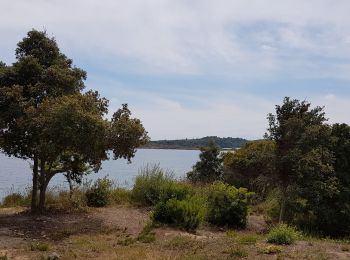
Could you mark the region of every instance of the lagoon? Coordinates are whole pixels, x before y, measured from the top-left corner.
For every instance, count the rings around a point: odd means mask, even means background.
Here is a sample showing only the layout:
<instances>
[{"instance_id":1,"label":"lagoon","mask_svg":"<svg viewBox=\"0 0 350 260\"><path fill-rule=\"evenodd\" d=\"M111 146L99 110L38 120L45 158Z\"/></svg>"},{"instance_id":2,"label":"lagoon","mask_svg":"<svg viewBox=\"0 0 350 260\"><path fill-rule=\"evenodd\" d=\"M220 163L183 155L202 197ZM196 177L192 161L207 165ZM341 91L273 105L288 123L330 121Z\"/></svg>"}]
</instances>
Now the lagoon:
<instances>
[{"instance_id":1,"label":"lagoon","mask_svg":"<svg viewBox=\"0 0 350 260\"><path fill-rule=\"evenodd\" d=\"M135 178L140 170L148 165L158 164L162 168L173 172L175 177L179 179L185 177L186 172L190 171L192 166L199 158L199 150L177 150L155 149L139 149L130 164L124 159L113 160L111 159L102 163L102 169L97 173L93 173L85 177L85 180L94 180L107 176L120 186L130 188L133 184ZM5 155L0 153L0 199L12 192L23 192L31 187L31 162L24 160L11 157L11 159ZM58 174L51 180L49 188L67 189L68 185L65 180L62 174Z\"/></svg>"}]
</instances>

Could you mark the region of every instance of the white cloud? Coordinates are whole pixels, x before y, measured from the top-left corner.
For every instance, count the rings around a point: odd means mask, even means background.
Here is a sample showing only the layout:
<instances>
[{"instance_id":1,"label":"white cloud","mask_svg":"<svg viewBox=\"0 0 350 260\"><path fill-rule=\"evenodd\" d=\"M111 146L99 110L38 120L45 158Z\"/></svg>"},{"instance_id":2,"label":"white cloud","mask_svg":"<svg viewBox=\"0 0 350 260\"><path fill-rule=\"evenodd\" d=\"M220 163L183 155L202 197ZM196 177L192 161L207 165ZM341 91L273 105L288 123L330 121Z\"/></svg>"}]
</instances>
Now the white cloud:
<instances>
[{"instance_id":1,"label":"white cloud","mask_svg":"<svg viewBox=\"0 0 350 260\"><path fill-rule=\"evenodd\" d=\"M223 0L219 1L205 0L130 0L126 1L110 0L99 1L85 0L53 0L49 1L39 0L30 1L24 0L2 0L0 4L0 14L1 20L0 29L1 35L5 35L0 44L2 55L9 59L7 54L26 31L34 27L40 29L46 28L48 32L54 34L65 51L72 56L92 60L97 64L113 71L123 71L141 73L203 74L210 73L230 74L236 72L236 76L246 77L253 74L262 77L283 73L285 68L293 67L296 74L308 75L319 68L309 68L309 57L297 56L299 67L295 68L294 56L299 52L305 52L320 56L350 58L349 38L350 30L350 20L348 13L350 2L343 0L336 1L324 0L255 0L245 1ZM251 43L263 48L250 49L241 38L246 32L237 32L242 26L254 28L257 34L264 35L265 39L250 38ZM330 62L327 66L331 68L337 65ZM340 77L339 73L334 73L335 77Z\"/></svg>"}]
</instances>

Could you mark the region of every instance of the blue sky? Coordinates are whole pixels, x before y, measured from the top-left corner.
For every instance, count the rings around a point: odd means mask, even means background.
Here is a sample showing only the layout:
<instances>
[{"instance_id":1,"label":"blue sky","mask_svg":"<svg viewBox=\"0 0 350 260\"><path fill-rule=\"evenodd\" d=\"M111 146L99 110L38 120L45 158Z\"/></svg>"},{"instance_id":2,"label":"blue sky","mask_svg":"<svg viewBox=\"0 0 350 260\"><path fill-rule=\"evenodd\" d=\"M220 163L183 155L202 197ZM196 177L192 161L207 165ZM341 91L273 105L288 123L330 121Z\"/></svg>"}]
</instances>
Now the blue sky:
<instances>
[{"instance_id":1,"label":"blue sky","mask_svg":"<svg viewBox=\"0 0 350 260\"><path fill-rule=\"evenodd\" d=\"M267 126L266 114L273 111L275 104L280 104L284 96L310 100L312 104L324 106L330 122L350 122L350 16L350 0L240 0L130 0L126 1L112 0L97 1L87 0L1 0L0 5L0 60L10 63L14 61L14 50L17 42L32 28L46 29L49 35L55 37L62 51L88 73L87 88L96 89L110 100L111 112L124 103L128 103L133 113L142 120L152 139L195 137L210 135L261 138Z\"/></svg>"}]
</instances>

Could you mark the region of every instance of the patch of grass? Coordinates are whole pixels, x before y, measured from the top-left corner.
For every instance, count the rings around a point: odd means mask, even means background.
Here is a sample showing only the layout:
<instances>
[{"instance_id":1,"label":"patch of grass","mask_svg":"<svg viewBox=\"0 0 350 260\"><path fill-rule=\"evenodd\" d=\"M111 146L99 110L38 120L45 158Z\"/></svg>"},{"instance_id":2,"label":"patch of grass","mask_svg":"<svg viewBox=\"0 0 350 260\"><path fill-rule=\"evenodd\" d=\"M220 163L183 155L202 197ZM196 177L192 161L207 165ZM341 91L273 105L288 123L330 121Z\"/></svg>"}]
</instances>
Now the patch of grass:
<instances>
[{"instance_id":1,"label":"patch of grass","mask_svg":"<svg viewBox=\"0 0 350 260\"><path fill-rule=\"evenodd\" d=\"M30 248L31 251L48 251L49 249L49 244L48 244L44 242L33 242L35 243L31 243Z\"/></svg>"},{"instance_id":2,"label":"patch of grass","mask_svg":"<svg viewBox=\"0 0 350 260\"><path fill-rule=\"evenodd\" d=\"M258 252L264 254L277 254L282 252L282 248L281 246L273 245L269 245L265 246L262 246L258 247Z\"/></svg>"},{"instance_id":3,"label":"patch of grass","mask_svg":"<svg viewBox=\"0 0 350 260\"><path fill-rule=\"evenodd\" d=\"M176 250L180 251L185 250L193 250L195 253L198 249L199 250L204 248L204 244L200 241L191 239L190 237L186 236L177 236L173 238L165 243L165 247L168 249Z\"/></svg>"},{"instance_id":4,"label":"patch of grass","mask_svg":"<svg viewBox=\"0 0 350 260\"><path fill-rule=\"evenodd\" d=\"M129 237L118 241L117 242L118 245L127 246L128 246L136 242L137 240L137 239Z\"/></svg>"},{"instance_id":5,"label":"patch of grass","mask_svg":"<svg viewBox=\"0 0 350 260\"><path fill-rule=\"evenodd\" d=\"M293 243L294 241L300 237L300 233L293 227L291 227L285 224L280 224L272 228L268 234L267 241L270 243L280 245L289 245Z\"/></svg>"},{"instance_id":6,"label":"patch of grass","mask_svg":"<svg viewBox=\"0 0 350 260\"><path fill-rule=\"evenodd\" d=\"M248 253L244 248L238 247L235 247L231 248L224 253L228 253L230 258L235 259L239 259L248 257Z\"/></svg>"},{"instance_id":7,"label":"patch of grass","mask_svg":"<svg viewBox=\"0 0 350 260\"><path fill-rule=\"evenodd\" d=\"M110 200L111 204L118 205L122 205L129 204L131 199L131 191L123 188L116 188L110 191Z\"/></svg>"},{"instance_id":8,"label":"patch of grass","mask_svg":"<svg viewBox=\"0 0 350 260\"><path fill-rule=\"evenodd\" d=\"M237 233L237 232L233 230L230 230L226 231L227 238L228 237L234 239L236 238L238 234Z\"/></svg>"},{"instance_id":9,"label":"patch of grass","mask_svg":"<svg viewBox=\"0 0 350 260\"><path fill-rule=\"evenodd\" d=\"M1 205L3 207L26 207L30 205L30 197L28 196L23 196L22 194L18 193L11 193L4 198Z\"/></svg>"},{"instance_id":10,"label":"patch of grass","mask_svg":"<svg viewBox=\"0 0 350 260\"><path fill-rule=\"evenodd\" d=\"M255 234L244 234L240 235L237 235L235 239L235 241L236 241L241 244L255 244L259 238L259 236Z\"/></svg>"},{"instance_id":11,"label":"patch of grass","mask_svg":"<svg viewBox=\"0 0 350 260\"><path fill-rule=\"evenodd\" d=\"M156 238L155 239L155 234L156 233L152 232L153 227L152 223L148 223L143 229L142 231L137 238L138 241L145 243L150 243L154 242Z\"/></svg>"},{"instance_id":12,"label":"patch of grass","mask_svg":"<svg viewBox=\"0 0 350 260\"><path fill-rule=\"evenodd\" d=\"M7 254L3 255L0 255L0 260L8 260L8 258Z\"/></svg>"}]
</instances>

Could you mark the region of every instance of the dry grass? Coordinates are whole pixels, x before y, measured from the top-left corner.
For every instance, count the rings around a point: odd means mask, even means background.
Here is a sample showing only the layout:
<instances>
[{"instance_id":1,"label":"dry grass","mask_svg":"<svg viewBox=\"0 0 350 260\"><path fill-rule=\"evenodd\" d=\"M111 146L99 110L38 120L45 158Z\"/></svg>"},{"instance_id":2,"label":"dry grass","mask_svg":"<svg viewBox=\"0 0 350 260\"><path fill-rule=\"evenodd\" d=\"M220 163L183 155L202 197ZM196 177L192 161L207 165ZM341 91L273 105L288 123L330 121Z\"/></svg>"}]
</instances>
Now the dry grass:
<instances>
[{"instance_id":1,"label":"dry grass","mask_svg":"<svg viewBox=\"0 0 350 260\"><path fill-rule=\"evenodd\" d=\"M292 245L286 246L277 246L266 243L267 236L261 234L259 230L236 230L231 231L217 230L208 227L200 230L194 234L166 227L155 228L148 225L149 217L149 212L142 209L136 209L124 206L120 207L98 209L88 213L57 215L42 217L32 217L28 215L0 211L0 240L6 248L0 248L0 256L5 256L9 259L47 259L47 256L55 252L59 254L61 259L322 259L350 259L350 246L345 241L317 240L298 241Z\"/></svg>"}]
</instances>

